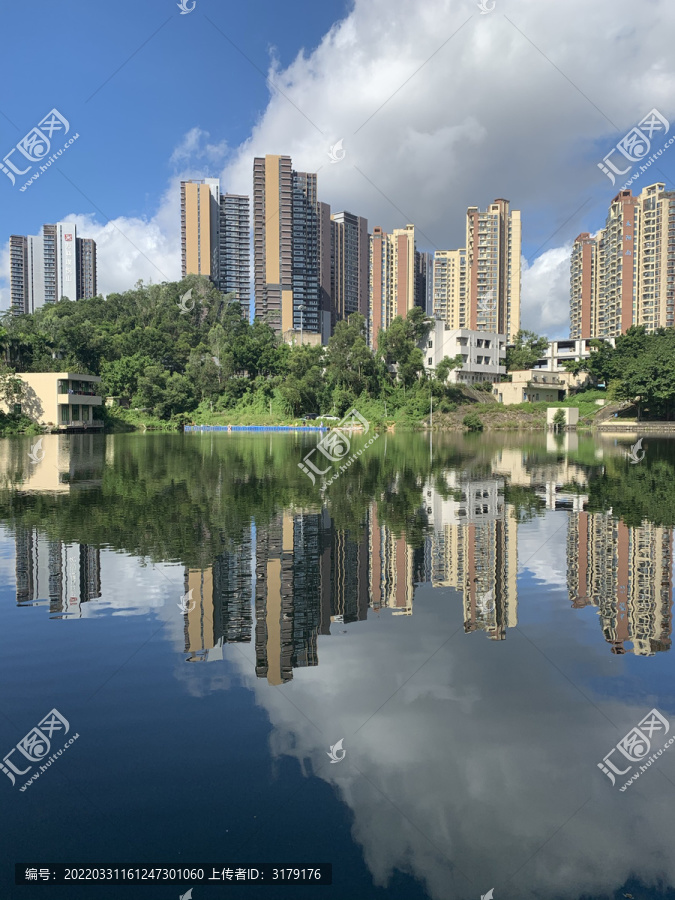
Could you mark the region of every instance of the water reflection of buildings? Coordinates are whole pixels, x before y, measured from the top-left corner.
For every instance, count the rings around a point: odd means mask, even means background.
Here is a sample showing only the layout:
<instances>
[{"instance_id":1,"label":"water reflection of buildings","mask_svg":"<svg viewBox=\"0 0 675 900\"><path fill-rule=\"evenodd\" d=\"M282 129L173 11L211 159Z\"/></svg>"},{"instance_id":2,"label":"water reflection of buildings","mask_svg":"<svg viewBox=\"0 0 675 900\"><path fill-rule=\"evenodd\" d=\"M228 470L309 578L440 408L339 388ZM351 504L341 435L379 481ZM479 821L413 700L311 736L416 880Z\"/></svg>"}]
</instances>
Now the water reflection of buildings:
<instances>
[{"instance_id":1,"label":"water reflection of buildings","mask_svg":"<svg viewBox=\"0 0 675 900\"><path fill-rule=\"evenodd\" d=\"M185 650L192 653L190 661L201 661L222 657L222 643L250 642L252 629L251 594L251 539L243 541L238 547L219 554L212 567L204 569L186 569L185 588L193 605L184 617Z\"/></svg>"},{"instance_id":2,"label":"water reflection of buildings","mask_svg":"<svg viewBox=\"0 0 675 900\"><path fill-rule=\"evenodd\" d=\"M493 640L503 640L509 627L517 626L517 522L513 509L505 506L502 495L503 479L468 480L459 478L456 473L450 472L442 480L442 484L427 484L425 491L428 520L433 529L430 537L431 583L435 586L450 586L463 594L465 633L483 630Z\"/></svg>"},{"instance_id":3,"label":"water reflection of buildings","mask_svg":"<svg viewBox=\"0 0 675 900\"><path fill-rule=\"evenodd\" d=\"M317 638L320 622L321 566L320 513L298 514L285 511L257 534L256 546L255 627L256 673L275 685L291 680L293 668L318 665Z\"/></svg>"},{"instance_id":4,"label":"water reflection of buildings","mask_svg":"<svg viewBox=\"0 0 675 900\"><path fill-rule=\"evenodd\" d=\"M0 487L8 487L22 493L69 494L77 490L100 486L105 464L113 459L113 442L106 443L104 436L97 434L67 435L49 435L0 442Z\"/></svg>"},{"instance_id":5,"label":"water reflection of buildings","mask_svg":"<svg viewBox=\"0 0 675 900\"><path fill-rule=\"evenodd\" d=\"M511 485L539 489L543 496L550 498L555 496L556 489L563 485L575 484L584 487L588 484L588 471L586 467L569 460L566 453L575 450L579 440L575 433L556 436L552 434L547 435L547 454L558 453L563 454L557 458L542 457L541 452L532 453L518 448L502 447L494 455L491 462L492 473L507 477ZM547 508L556 509L555 503L547 502ZM598 451L598 455L602 459L602 451Z\"/></svg>"},{"instance_id":6,"label":"water reflection of buildings","mask_svg":"<svg viewBox=\"0 0 675 900\"><path fill-rule=\"evenodd\" d=\"M539 507L564 514L568 520L567 551L568 590L574 607L597 606L604 634L614 653L652 654L671 647L672 531L646 523L633 529L605 514L585 512L587 470L564 457L556 459L517 449L503 448L492 458L491 465L501 476L471 477L448 469L423 486L423 509L429 528L419 549L383 522L377 502L370 502L357 532L337 528L326 509L286 509L222 552L207 569L185 569L185 590L191 601L183 620L185 649L193 662L222 658L224 644L253 643L257 675L277 686L292 679L293 669L318 665L318 637L349 623L365 620L369 610L411 616L418 584L450 587L461 593L465 634L481 631L492 640L503 640L518 621L517 567L518 513L504 498L505 481L539 497ZM53 617L81 615L81 604L101 596L99 552L90 546L50 540L34 528L16 529L16 575L18 604L47 604ZM45 440L45 462L53 456L55 476L67 469L70 483L95 483L104 463L104 445L90 436L73 436L66 447L61 437ZM32 481L31 490L53 490L52 483ZM21 460L12 458L10 469L20 471Z\"/></svg>"},{"instance_id":7,"label":"water reflection of buildings","mask_svg":"<svg viewBox=\"0 0 675 900\"><path fill-rule=\"evenodd\" d=\"M70 544L49 539L34 528L17 528L15 536L17 605L49 605L50 614L56 618L81 616L81 604L101 596L100 561L100 551L90 546L76 543Z\"/></svg>"},{"instance_id":8,"label":"water reflection of buildings","mask_svg":"<svg viewBox=\"0 0 675 900\"><path fill-rule=\"evenodd\" d=\"M376 505L372 504L370 512L368 554L371 572L370 589L370 606L376 611L385 608L391 608L393 615L412 615L415 582L430 580L419 566L420 554L415 552L402 535L398 537L386 526L379 523Z\"/></svg>"},{"instance_id":9,"label":"water reflection of buildings","mask_svg":"<svg viewBox=\"0 0 675 900\"><path fill-rule=\"evenodd\" d=\"M414 551L403 537L396 537L387 526L380 524L374 502L368 511L363 528L357 535L336 527L327 512L286 510L255 531L255 540L244 541L234 553L222 553L210 569L186 571L185 587L195 607L185 614L185 649L193 662L221 657L223 643L251 641L253 627L251 597L255 616L254 633L257 675L275 685L290 681L294 668L318 665L318 634L329 635L332 627L367 619L368 610L390 609L393 615L411 615L416 582L429 580L424 571L424 549Z\"/></svg>"},{"instance_id":10,"label":"water reflection of buildings","mask_svg":"<svg viewBox=\"0 0 675 900\"><path fill-rule=\"evenodd\" d=\"M581 511L570 513L567 542L568 591L574 609L591 605L598 607L603 633L613 653L620 654L628 652L643 656L670 649L672 624L672 559L673 529L660 527L647 522L637 527L630 527L612 517L611 513L591 513Z\"/></svg>"}]
</instances>

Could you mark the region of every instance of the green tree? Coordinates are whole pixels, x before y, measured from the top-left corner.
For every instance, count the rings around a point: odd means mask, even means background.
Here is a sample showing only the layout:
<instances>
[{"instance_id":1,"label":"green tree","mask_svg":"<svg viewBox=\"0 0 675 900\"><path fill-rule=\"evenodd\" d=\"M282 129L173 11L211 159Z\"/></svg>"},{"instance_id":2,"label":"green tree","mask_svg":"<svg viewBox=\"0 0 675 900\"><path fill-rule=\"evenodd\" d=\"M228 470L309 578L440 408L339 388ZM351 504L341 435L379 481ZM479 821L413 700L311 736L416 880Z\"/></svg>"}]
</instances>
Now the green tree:
<instances>
[{"instance_id":1,"label":"green tree","mask_svg":"<svg viewBox=\"0 0 675 900\"><path fill-rule=\"evenodd\" d=\"M148 357L137 353L132 356L124 357L108 362L102 361L100 371L102 382L102 388L106 395L132 397L138 389L138 380L148 366L152 365L152 360Z\"/></svg>"},{"instance_id":2,"label":"green tree","mask_svg":"<svg viewBox=\"0 0 675 900\"><path fill-rule=\"evenodd\" d=\"M652 418L671 419L675 413L675 330L662 328L651 334L647 334L645 326L631 328L616 339L615 349L605 342L593 341L594 351L587 363L587 369L596 380L604 382L608 389L608 396L613 399L630 401L636 403L639 418L646 412Z\"/></svg>"},{"instance_id":3,"label":"green tree","mask_svg":"<svg viewBox=\"0 0 675 900\"><path fill-rule=\"evenodd\" d=\"M134 406L144 408L150 408L155 415L162 419L167 419L176 414L186 412L194 408L196 404L195 392L192 384L186 376L178 373L172 373L158 365L152 365L147 367L144 373L138 380L138 390L133 402Z\"/></svg>"},{"instance_id":4,"label":"green tree","mask_svg":"<svg viewBox=\"0 0 675 900\"><path fill-rule=\"evenodd\" d=\"M406 318L396 316L387 330L381 330L378 339L378 354L388 368L395 371L397 377L407 388L412 386L424 371L424 356L418 345L428 334L432 323L418 306L409 311Z\"/></svg>"},{"instance_id":5,"label":"green tree","mask_svg":"<svg viewBox=\"0 0 675 900\"><path fill-rule=\"evenodd\" d=\"M10 413L12 413L14 404L21 404L25 394L25 384L12 368L0 363L0 400L7 405Z\"/></svg>"},{"instance_id":6,"label":"green tree","mask_svg":"<svg viewBox=\"0 0 675 900\"><path fill-rule=\"evenodd\" d=\"M528 330L519 330L516 335L512 346L507 347L506 353L505 364L508 371L531 369L547 350L548 344L548 339Z\"/></svg>"},{"instance_id":7,"label":"green tree","mask_svg":"<svg viewBox=\"0 0 675 900\"><path fill-rule=\"evenodd\" d=\"M217 397L219 392L219 370L212 356L199 348L191 352L185 368L185 376L191 384L193 392L199 402L207 399L211 401Z\"/></svg>"},{"instance_id":8,"label":"green tree","mask_svg":"<svg viewBox=\"0 0 675 900\"><path fill-rule=\"evenodd\" d=\"M442 384L446 383L450 372L457 368L460 368L463 364L463 357L461 353L452 358L445 355L435 368L435 377L438 382Z\"/></svg>"},{"instance_id":9,"label":"green tree","mask_svg":"<svg viewBox=\"0 0 675 900\"><path fill-rule=\"evenodd\" d=\"M559 408L554 415L553 420L554 429L558 431L566 426L566 416L565 411L561 408Z\"/></svg>"},{"instance_id":10,"label":"green tree","mask_svg":"<svg viewBox=\"0 0 675 900\"><path fill-rule=\"evenodd\" d=\"M364 316L354 313L345 321L337 321L334 332L329 341L325 357L326 379L330 387L351 390L356 396L368 388L372 389L377 387L376 360L366 341L366 321Z\"/></svg>"},{"instance_id":11,"label":"green tree","mask_svg":"<svg viewBox=\"0 0 675 900\"><path fill-rule=\"evenodd\" d=\"M318 413L324 397L325 383L323 376L323 362L324 348L320 346L311 346L306 344L291 348L285 361L286 375L280 386L279 390L287 408L291 415L296 416L307 413Z\"/></svg>"},{"instance_id":12,"label":"green tree","mask_svg":"<svg viewBox=\"0 0 675 900\"><path fill-rule=\"evenodd\" d=\"M464 416L462 423L467 430L471 432L483 432L484 426L482 421L476 412L471 411Z\"/></svg>"}]
</instances>

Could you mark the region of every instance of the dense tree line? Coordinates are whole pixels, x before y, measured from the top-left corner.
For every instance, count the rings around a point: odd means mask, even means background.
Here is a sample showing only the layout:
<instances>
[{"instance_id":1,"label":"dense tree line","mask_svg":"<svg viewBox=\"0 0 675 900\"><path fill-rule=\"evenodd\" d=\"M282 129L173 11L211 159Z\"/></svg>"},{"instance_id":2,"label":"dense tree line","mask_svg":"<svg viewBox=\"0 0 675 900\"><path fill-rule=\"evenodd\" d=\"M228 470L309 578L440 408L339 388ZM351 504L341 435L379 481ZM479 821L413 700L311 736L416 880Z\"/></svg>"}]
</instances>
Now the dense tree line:
<instances>
[{"instance_id":1,"label":"dense tree line","mask_svg":"<svg viewBox=\"0 0 675 900\"><path fill-rule=\"evenodd\" d=\"M257 318L251 325L242 317L239 303L225 299L206 278L191 276L180 283L138 284L132 291L75 302L66 300L42 308L30 315L4 315L0 332L0 348L5 358L5 378L13 373L68 370L102 376L104 394L129 398L133 407L148 410L159 419L186 418L247 410L281 419L312 414L341 415L358 402L382 401L390 418L402 411L417 419L428 411L432 391L440 406L449 411L458 392L446 384L449 371L462 360L444 360L433 380L426 377L419 343L431 325L421 309L413 309L406 319L397 318L386 332L381 333L377 353L368 348L365 319L357 313L338 325L327 347L283 344L269 325ZM192 310L181 309L180 299L191 288Z\"/></svg>"}]
</instances>

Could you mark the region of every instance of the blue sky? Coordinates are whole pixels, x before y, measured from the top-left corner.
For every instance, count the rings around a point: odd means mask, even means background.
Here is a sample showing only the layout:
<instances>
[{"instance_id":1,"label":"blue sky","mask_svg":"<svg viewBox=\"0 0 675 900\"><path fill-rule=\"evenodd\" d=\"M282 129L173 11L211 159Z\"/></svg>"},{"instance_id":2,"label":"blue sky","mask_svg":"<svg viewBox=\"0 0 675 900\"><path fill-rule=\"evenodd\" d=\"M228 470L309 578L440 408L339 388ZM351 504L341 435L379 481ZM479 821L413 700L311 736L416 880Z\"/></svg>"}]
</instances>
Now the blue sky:
<instances>
[{"instance_id":1,"label":"blue sky","mask_svg":"<svg viewBox=\"0 0 675 900\"><path fill-rule=\"evenodd\" d=\"M243 5L197 0L194 11L182 16L175 0L97 4L67 0L58 4L10 5L3 12L5 40L0 66L6 89L0 99L0 159L53 107L61 111L79 137L72 147L23 193L0 173L0 308L8 307L7 242L10 233L36 233L42 223L68 219L99 243L99 289L104 293L131 287L139 279L158 281L177 278L180 268L178 186L181 177L220 176L225 190L251 194L252 157L266 153L290 153L297 168L319 172L319 196L337 210L347 208L388 229L416 224L419 249L463 247L466 207L506 196L523 216L523 324L556 338L567 334L569 249L576 234L600 228L616 189L596 166L618 139L654 107L675 123L671 41L675 12L664 0L651 0L638 8L629 0L569 0L563 5L530 0L495 0L491 12L482 15L474 0L429 0L414 6L407 0L332 0L283 6L260 0ZM675 188L675 147L633 186L637 190L660 179ZM327 149L344 138L345 160L333 166Z\"/></svg>"},{"instance_id":2,"label":"blue sky","mask_svg":"<svg viewBox=\"0 0 675 900\"><path fill-rule=\"evenodd\" d=\"M67 0L55 4L7 5L3 10L3 32L19 39L4 41L0 65L3 84L16 86L0 99L0 145L3 155L52 108L57 107L80 137L60 163L22 195L3 182L0 209L0 235L3 243L9 233L36 233L41 223L57 221L68 211L94 214L101 222L106 217L153 215L174 167L169 160L174 148L192 127L208 128L215 143L235 147L246 139L266 106L269 92L264 75L272 53L285 66L303 45L310 50L345 11L345 3L332 0L306 5L299 17L288 18L277 3L255 1L241 5L199 0L193 12L183 16L173 0L146 0L141 4L125 0L104 4ZM206 15L223 31L221 35L206 19Z\"/></svg>"},{"instance_id":3,"label":"blue sky","mask_svg":"<svg viewBox=\"0 0 675 900\"><path fill-rule=\"evenodd\" d=\"M0 100L0 145L5 153L55 105L81 136L69 159L59 165L77 187L54 175L20 197L3 190L2 233L30 231L43 221L53 221L74 204L82 212L101 210L109 216L145 215L153 210L171 172L169 156L184 134L196 126L208 128L215 142L236 146L245 140L268 102L266 79L254 66L266 73L271 51L285 66L302 46L312 48L334 21L345 13L345 3L332 0L307 5L298 19L283 15L280 4L256 1L241 5L199 0L192 14L182 15L173 0L146 0L141 4L127 0L101 4L69 0L53 4L7 5L3 10L3 32L30 38L4 41L0 67L3 83L16 86ZM225 34L217 32L206 16ZM224 35L240 48L237 52Z\"/></svg>"}]
</instances>

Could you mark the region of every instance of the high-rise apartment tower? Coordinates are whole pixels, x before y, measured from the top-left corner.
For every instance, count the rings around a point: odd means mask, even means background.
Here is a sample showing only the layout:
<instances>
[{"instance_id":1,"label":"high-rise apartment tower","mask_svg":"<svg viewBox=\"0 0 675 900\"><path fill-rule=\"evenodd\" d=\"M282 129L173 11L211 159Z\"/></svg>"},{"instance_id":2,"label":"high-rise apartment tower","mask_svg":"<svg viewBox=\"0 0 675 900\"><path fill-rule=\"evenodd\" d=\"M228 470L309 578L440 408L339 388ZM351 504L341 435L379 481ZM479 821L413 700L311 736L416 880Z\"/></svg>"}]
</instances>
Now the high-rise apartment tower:
<instances>
[{"instance_id":1,"label":"high-rise apartment tower","mask_svg":"<svg viewBox=\"0 0 675 900\"><path fill-rule=\"evenodd\" d=\"M250 301L250 237L249 198L243 195L221 194L219 179L207 178L199 180L181 182L181 239L182 277L192 274L206 275L223 294L234 293L242 308L242 314L248 321Z\"/></svg>"},{"instance_id":2,"label":"high-rise apartment tower","mask_svg":"<svg viewBox=\"0 0 675 900\"><path fill-rule=\"evenodd\" d=\"M647 186L636 198L629 189L620 191L611 202L605 226L596 234L582 233L575 240L572 252L570 271L570 338L598 338L615 337L626 332L632 325L643 325L648 332L654 332L658 327L675 327L675 191L666 191L664 182Z\"/></svg>"},{"instance_id":3,"label":"high-rise apartment tower","mask_svg":"<svg viewBox=\"0 0 675 900\"><path fill-rule=\"evenodd\" d=\"M96 296L96 244L94 240L78 238L75 224L64 222L43 225L39 234L35 236L10 235L10 287L11 309L14 314L30 313L47 304L57 302L65 298L72 300L86 299Z\"/></svg>"},{"instance_id":4,"label":"high-rise apartment tower","mask_svg":"<svg viewBox=\"0 0 675 900\"><path fill-rule=\"evenodd\" d=\"M520 327L521 257L521 220L519 211L510 209L509 200L497 199L483 212L476 207L469 207L467 211L466 236L466 264L468 311L468 328L491 331L506 334L509 340L513 340Z\"/></svg>"}]
</instances>

